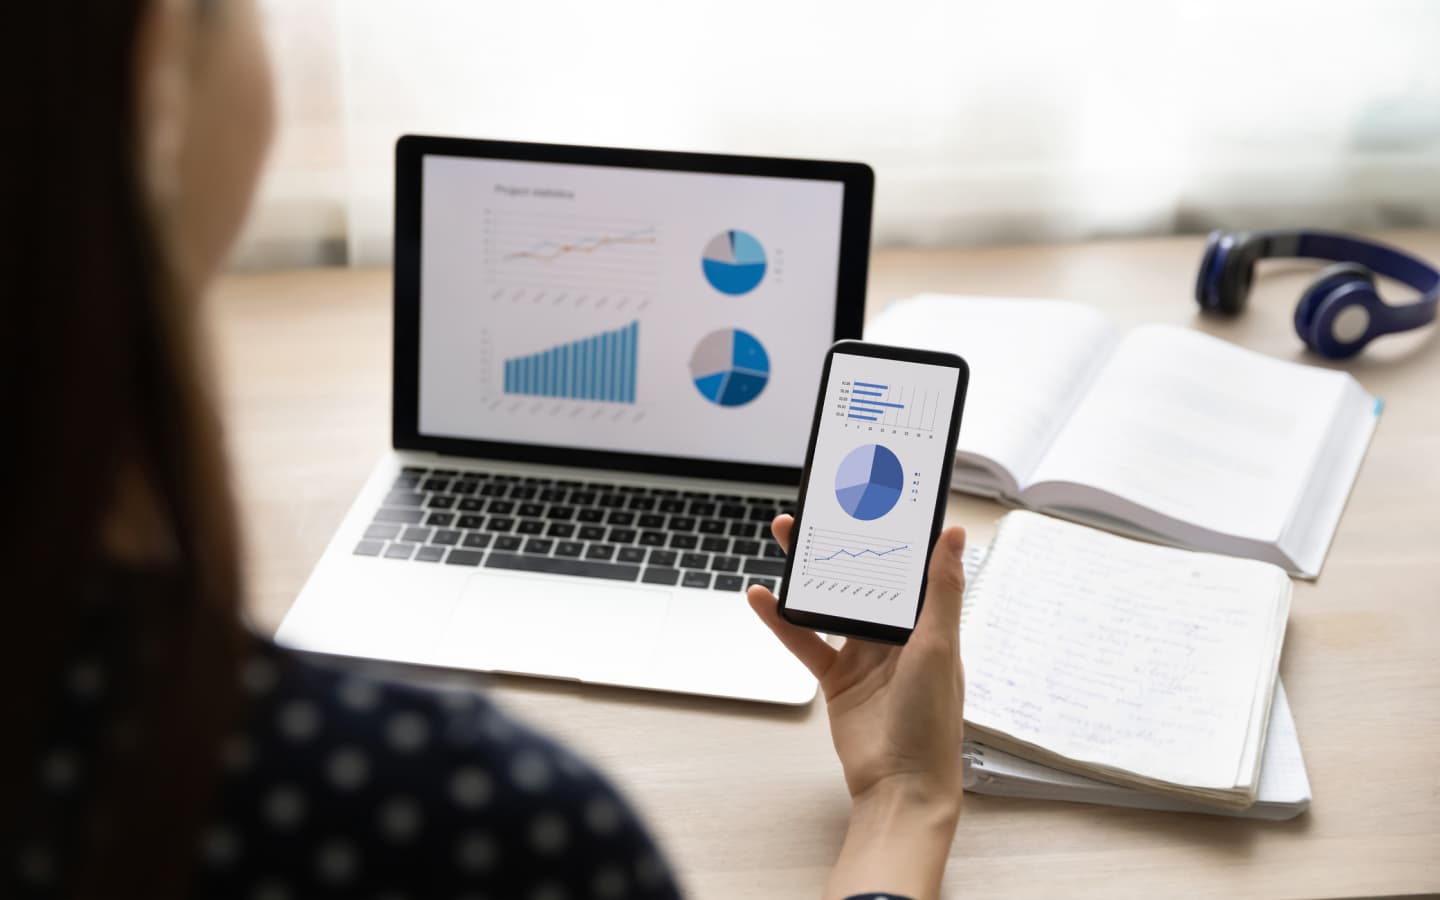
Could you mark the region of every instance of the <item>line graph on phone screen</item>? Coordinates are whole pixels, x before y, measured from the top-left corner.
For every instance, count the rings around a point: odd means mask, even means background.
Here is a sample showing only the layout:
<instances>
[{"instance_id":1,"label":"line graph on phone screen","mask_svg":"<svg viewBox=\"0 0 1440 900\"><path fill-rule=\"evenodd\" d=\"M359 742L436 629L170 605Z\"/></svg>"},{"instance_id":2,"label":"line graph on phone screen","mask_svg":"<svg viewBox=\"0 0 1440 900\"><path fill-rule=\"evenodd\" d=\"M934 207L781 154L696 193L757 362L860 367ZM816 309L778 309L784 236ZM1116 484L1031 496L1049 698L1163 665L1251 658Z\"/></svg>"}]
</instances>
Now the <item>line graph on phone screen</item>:
<instances>
[{"instance_id":1,"label":"line graph on phone screen","mask_svg":"<svg viewBox=\"0 0 1440 900\"><path fill-rule=\"evenodd\" d=\"M840 530L806 527L797 550L801 584L809 589L859 596L881 602L897 599L904 590L916 547L907 540Z\"/></svg>"}]
</instances>

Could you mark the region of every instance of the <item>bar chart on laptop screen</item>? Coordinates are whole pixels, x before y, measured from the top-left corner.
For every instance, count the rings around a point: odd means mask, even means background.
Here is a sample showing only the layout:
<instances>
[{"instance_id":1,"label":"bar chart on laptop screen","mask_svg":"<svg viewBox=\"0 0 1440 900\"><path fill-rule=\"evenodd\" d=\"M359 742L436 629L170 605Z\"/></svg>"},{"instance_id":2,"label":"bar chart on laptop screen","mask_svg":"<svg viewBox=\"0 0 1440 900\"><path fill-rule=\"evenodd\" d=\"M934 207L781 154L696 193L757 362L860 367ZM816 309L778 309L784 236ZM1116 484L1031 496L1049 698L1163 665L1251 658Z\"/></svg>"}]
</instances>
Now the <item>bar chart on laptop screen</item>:
<instances>
[{"instance_id":1,"label":"bar chart on laptop screen","mask_svg":"<svg viewBox=\"0 0 1440 900\"><path fill-rule=\"evenodd\" d=\"M882 379L866 380L840 380L833 404L833 414L842 419L847 427L872 431L884 431L890 433L933 434L941 417L939 398L933 392L911 388Z\"/></svg>"}]
</instances>

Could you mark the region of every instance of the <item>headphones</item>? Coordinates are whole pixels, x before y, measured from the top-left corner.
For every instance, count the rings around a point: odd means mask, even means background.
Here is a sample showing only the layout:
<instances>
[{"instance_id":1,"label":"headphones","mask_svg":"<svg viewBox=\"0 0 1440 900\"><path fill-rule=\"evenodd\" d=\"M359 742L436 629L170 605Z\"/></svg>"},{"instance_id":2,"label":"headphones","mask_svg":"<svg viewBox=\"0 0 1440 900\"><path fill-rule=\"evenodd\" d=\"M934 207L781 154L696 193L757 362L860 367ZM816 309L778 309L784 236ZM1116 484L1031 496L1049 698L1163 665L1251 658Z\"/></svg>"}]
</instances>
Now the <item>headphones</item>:
<instances>
[{"instance_id":1,"label":"headphones","mask_svg":"<svg viewBox=\"0 0 1440 900\"><path fill-rule=\"evenodd\" d=\"M1332 262L1303 293L1294 311L1294 325L1301 340L1317 354L1332 359L1345 359L1359 353L1374 337L1419 328L1435 320L1440 302L1440 271L1415 257L1387 245L1334 233L1314 231L1230 232L1217 229L1209 235L1196 281L1195 296L1202 310L1232 315L1242 312L1253 280L1255 262L1269 258L1312 258ZM1395 306L1382 300L1376 290L1376 275L1389 277L1421 293L1420 298Z\"/></svg>"}]
</instances>

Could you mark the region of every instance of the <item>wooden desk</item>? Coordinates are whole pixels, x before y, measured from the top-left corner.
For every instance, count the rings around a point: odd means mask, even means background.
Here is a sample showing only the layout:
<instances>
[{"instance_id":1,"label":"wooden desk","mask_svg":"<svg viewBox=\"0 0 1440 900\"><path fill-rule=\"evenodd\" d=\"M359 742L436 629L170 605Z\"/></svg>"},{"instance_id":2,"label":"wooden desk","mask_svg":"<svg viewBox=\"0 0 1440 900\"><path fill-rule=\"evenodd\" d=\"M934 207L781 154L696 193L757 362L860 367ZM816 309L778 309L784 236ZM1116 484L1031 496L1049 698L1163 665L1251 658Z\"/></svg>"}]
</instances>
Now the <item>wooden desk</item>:
<instances>
[{"instance_id":1,"label":"wooden desk","mask_svg":"<svg viewBox=\"0 0 1440 900\"><path fill-rule=\"evenodd\" d=\"M1440 436L1440 337L1430 333L1387 339L1348 368L1388 406L1318 584L1297 584L1282 671L1293 705L1315 795L1312 811L1294 822L1270 823L970 796L953 849L946 884L951 896L1369 896L1440 892ZM227 278L212 308L231 440L249 547L253 616L262 629L274 630L374 462L389 444L390 295L388 271L329 271ZM820 702L800 711L514 678L473 679L489 683L506 705L588 753L624 786L654 827L695 897L813 897L840 845L847 804ZM1199 321L1190 294L1201 243L1189 238L1063 246L876 253L871 276L871 315L895 298L926 290L1017 296L1059 296L1095 303L1123 327L1156 320L1187 324L1286 359L1301 356L1289 319L1310 267L1282 263L1259 281L1249 315L1235 322ZM948 513L978 540L989 540L998 505L955 495ZM1440 260L1440 232L1386 234L1386 238Z\"/></svg>"}]
</instances>

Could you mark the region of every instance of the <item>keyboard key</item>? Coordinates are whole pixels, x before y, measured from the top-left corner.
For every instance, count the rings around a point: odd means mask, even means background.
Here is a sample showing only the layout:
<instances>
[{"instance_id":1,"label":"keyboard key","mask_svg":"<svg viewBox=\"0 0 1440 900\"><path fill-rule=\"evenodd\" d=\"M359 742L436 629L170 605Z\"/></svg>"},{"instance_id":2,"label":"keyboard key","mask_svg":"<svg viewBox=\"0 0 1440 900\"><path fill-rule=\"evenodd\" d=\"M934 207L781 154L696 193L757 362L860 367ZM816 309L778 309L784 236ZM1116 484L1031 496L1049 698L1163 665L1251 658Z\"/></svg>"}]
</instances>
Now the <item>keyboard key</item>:
<instances>
[{"instance_id":1,"label":"keyboard key","mask_svg":"<svg viewBox=\"0 0 1440 900\"><path fill-rule=\"evenodd\" d=\"M419 485L422 480L420 476L412 474L402 474L396 478L392 486L392 491L407 491L412 490Z\"/></svg>"},{"instance_id":2,"label":"keyboard key","mask_svg":"<svg viewBox=\"0 0 1440 900\"><path fill-rule=\"evenodd\" d=\"M383 540L362 540L357 545L354 551L354 555L375 557L380 555L384 548L385 544Z\"/></svg>"},{"instance_id":3,"label":"keyboard key","mask_svg":"<svg viewBox=\"0 0 1440 900\"><path fill-rule=\"evenodd\" d=\"M652 550L648 561L650 565L664 567L674 567L678 558L677 552L668 550Z\"/></svg>"},{"instance_id":4,"label":"keyboard key","mask_svg":"<svg viewBox=\"0 0 1440 900\"><path fill-rule=\"evenodd\" d=\"M602 560L609 560L614 557L616 548L612 545L606 544L591 544L585 554L585 559ZM641 560L627 560L631 562L636 562Z\"/></svg>"},{"instance_id":5,"label":"keyboard key","mask_svg":"<svg viewBox=\"0 0 1440 900\"><path fill-rule=\"evenodd\" d=\"M580 540L589 541L600 541L605 539L606 534L606 530L603 526L595 525L587 525L580 528L578 536Z\"/></svg>"},{"instance_id":6,"label":"keyboard key","mask_svg":"<svg viewBox=\"0 0 1440 900\"><path fill-rule=\"evenodd\" d=\"M707 569L710 564L710 558L708 554L692 552L686 552L681 555L680 562L681 567L687 569Z\"/></svg>"},{"instance_id":7,"label":"keyboard key","mask_svg":"<svg viewBox=\"0 0 1440 900\"><path fill-rule=\"evenodd\" d=\"M634 524L635 514L627 511L613 511L607 515L605 522L610 525L621 526L629 526Z\"/></svg>"},{"instance_id":8,"label":"keyboard key","mask_svg":"<svg viewBox=\"0 0 1440 900\"><path fill-rule=\"evenodd\" d=\"M456 476L459 474L458 470L452 469L435 469L431 471L431 475L435 477L451 478Z\"/></svg>"},{"instance_id":9,"label":"keyboard key","mask_svg":"<svg viewBox=\"0 0 1440 900\"><path fill-rule=\"evenodd\" d=\"M663 532L653 531L644 531L640 536L639 542L642 546L655 547L663 547L666 542L666 536Z\"/></svg>"},{"instance_id":10,"label":"keyboard key","mask_svg":"<svg viewBox=\"0 0 1440 900\"><path fill-rule=\"evenodd\" d=\"M445 563L450 565L479 566L484 554L478 551L458 549L454 549L449 552L445 559Z\"/></svg>"},{"instance_id":11,"label":"keyboard key","mask_svg":"<svg viewBox=\"0 0 1440 900\"><path fill-rule=\"evenodd\" d=\"M609 542L617 544L628 544L632 543L636 540L637 534L636 529L626 528L612 528L609 533L607 539Z\"/></svg>"},{"instance_id":12,"label":"keyboard key","mask_svg":"<svg viewBox=\"0 0 1440 900\"><path fill-rule=\"evenodd\" d=\"M678 496L678 491L674 489L664 488L651 488L651 493L661 496L666 496L671 497Z\"/></svg>"},{"instance_id":13,"label":"keyboard key","mask_svg":"<svg viewBox=\"0 0 1440 900\"><path fill-rule=\"evenodd\" d=\"M503 569L600 578L624 581L635 581L640 572L640 566L585 560L539 556L523 556L505 553L491 552L484 563L485 567Z\"/></svg>"},{"instance_id":14,"label":"keyboard key","mask_svg":"<svg viewBox=\"0 0 1440 900\"><path fill-rule=\"evenodd\" d=\"M778 559L784 559L786 554L778 543L770 543L765 545L764 551L763 555L767 558Z\"/></svg>"},{"instance_id":15,"label":"keyboard key","mask_svg":"<svg viewBox=\"0 0 1440 900\"><path fill-rule=\"evenodd\" d=\"M393 490L386 495L383 502L385 506L402 507L419 507L423 505L425 498L423 494L404 490Z\"/></svg>"},{"instance_id":16,"label":"keyboard key","mask_svg":"<svg viewBox=\"0 0 1440 900\"><path fill-rule=\"evenodd\" d=\"M440 529L435 532L431 539L432 544L447 546L453 546L459 543L461 536L461 532L456 530L448 529Z\"/></svg>"},{"instance_id":17,"label":"keyboard key","mask_svg":"<svg viewBox=\"0 0 1440 900\"><path fill-rule=\"evenodd\" d=\"M624 495L617 493L603 493L598 500L598 505L607 509L620 509L625 506L626 500Z\"/></svg>"},{"instance_id":18,"label":"keyboard key","mask_svg":"<svg viewBox=\"0 0 1440 900\"><path fill-rule=\"evenodd\" d=\"M452 482L449 493L458 496L466 496L473 495L478 488L478 483L472 480L459 479Z\"/></svg>"},{"instance_id":19,"label":"keyboard key","mask_svg":"<svg viewBox=\"0 0 1440 900\"><path fill-rule=\"evenodd\" d=\"M755 538L759 533L759 526L753 523L745 522L732 522L729 527L728 532L731 537L746 538Z\"/></svg>"},{"instance_id":20,"label":"keyboard key","mask_svg":"<svg viewBox=\"0 0 1440 900\"><path fill-rule=\"evenodd\" d=\"M583 543L576 541L561 541L556 544L554 553L558 557L562 557L573 558L580 557L585 548Z\"/></svg>"},{"instance_id":21,"label":"keyboard key","mask_svg":"<svg viewBox=\"0 0 1440 900\"><path fill-rule=\"evenodd\" d=\"M709 517L715 514L717 507L715 503L708 501L692 501L687 508L687 514L698 517Z\"/></svg>"},{"instance_id":22,"label":"keyboard key","mask_svg":"<svg viewBox=\"0 0 1440 900\"><path fill-rule=\"evenodd\" d=\"M543 515L545 507L541 504L533 503L524 503L520 504L517 514L522 517L533 518L537 518Z\"/></svg>"},{"instance_id":23,"label":"keyboard key","mask_svg":"<svg viewBox=\"0 0 1440 900\"><path fill-rule=\"evenodd\" d=\"M683 576L682 586L689 588L697 588L708 589L711 585L711 574L703 571L686 571Z\"/></svg>"},{"instance_id":24,"label":"keyboard key","mask_svg":"<svg viewBox=\"0 0 1440 900\"><path fill-rule=\"evenodd\" d=\"M545 515L545 518L556 521L569 521L575 518L576 511L574 507L564 506L552 506Z\"/></svg>"},{"instance_id":25,"label":"keyboard key","mask_svg":"<svg viewBox=\"0 0 1440 900\"><path fill-rule=\"evenodd\" d=\"M723 493L715 493L714 498L717 502L728 503L738 503L741 499L738 495Z\"/></svg>"},{"instance_id":26,"label":"keyboard key","mask_svg":"<svg viewBox=\"0 0 1440 900\"><path fill-rule=\"evenodd\" d=\"M584 486L581 482L573 480L558 480L554 482L556 486L570 488L580 488Z\"/></svg>"},{"instance_id":27,"label":"keyboard key","mask_svg":"<svg viewBox=\"0 0 1440 900\"><path fill-rule=\"evenodd\" d=\"M645 493L646 489L642 487L634 485L619 485L618 490L622 493Z\"/></svg>"},{"instance_id":28,"label":"keyboard key","mask_svg":"<svg viewBox=\"0 0 1440 900\"><path fill-rule=\"evenodd\" d=\"M512 535L504 535L496 538L494 545L494 549L500 551L518 551L523 545L524 539L518 536Z\"/></svg>"},{"instance_id":29,"label":"keyboard key","mask_svg":"<svg viewBox=\"0 0 1440 900\"><path fill-rule=\"evenodd\" d=\"M724 535L726 531L726 527L724 521L715 519L701 519L698 525L698 532L704 535Z\"/></svg>"},{"instance_id":30,"label":"keyboard key","mask_svg":"<svg viewBox=\"0 0 1440 900\"><path fill-rule=\"evenodd\" d=\"M426 525L436 527L449 527L454 522L454 513L433 513L428 516L425 522Z\"/></svg>"},{"instance_id":31,"label":"keyboard key","mask_svg":"<svg viewBox=\"0 0 1440 900\"><path fill-rule=\"evenodd\" d=\"M737 539L732 543L732 552L737 555L744 556L759 556L761 552L761 546L758 541Z\"/></svg>"},{"instance_id":32,"label":"keyboard key","mask_svg":"<svg viewBox=\"0 0 1440 900\"><path fill-rule=\"evenodd\" d=\"M514 511L515 504L511 501L505 500L493 500L489 506L489 512L493 515L511 515Z\"/></svg>"},{"instance_id":33,"label":"keyboard key","mask_svg":"<svg viewBox=\"0 0 1440 900\"><path fill-rule=\"evenodd\" d=\"M492 534L481 532L471 532L464 535L462 542L462 546L469 548L484 548L489 546L493 538Z\"/></svg>"},{"instance_id":34,"label":"keyboard key","mask_svg":"<svg viewBox=\"0 0 1440 900\"><path fill-rule=\"evenodd\" d=\"M509 517L493 516L487 521L485 526L486 530L496 532L510 532L515 527L515 520Z\"/></svg>"},{"instance_id":35,"label":"keyboard key","mask_svg":"<svg viewBox=\"0 0 1440 900\"><path fill-rule=\"evenodd\" d=\"M678 582L681 574L679 570L670 568L659 568L651 567L646 569L642 581L651 584L674 585Z\"/></svg>"},{"instance_id":36,"label":"keyboard key","mask_svg":"<svg viewBox=\"0 0 1440 900\"><path fill-rule=\"evenodd\" d=\"M729 539L721 537L706 537L701 540L700 549L706 552L713 553L726 553L729 549Z\"/></svg>"},{"instance_id":37,"label":"keyboard key","mask_svg":"<svg viewBox=\"0 0 1440 900\"><path fill-rule=\"evenodd\" d=\"M413 557L415 561L432 562L438 562L442 560L446 552L446 548L440 546L428 545L419 548Z\"/></svg>"},{"instance_id":38,"label":"keyboard key","mask_svg":"<svg viewBox=\"0 0 1440 900\"><path fill-rule=\"evenodd\" d=\"M428 469L424 467L410 465L402 466L401 472L406 474L424 476L428 471Z\"/></svg>"},{"instance_id":39,"label":"keyboard key","mask_svg":"<svg viewBox=\"0 0 1440 900\"><path fill-rule=\"evenodd\" d=\"M774 519L777 514L777 509L775 506L766 505L762 506L754 506L749 509L748 520L763 523L767 523Z\"/></svg>"},{"instance_id":40,"label":"keyboard key","mask_svg":"<svg viewBox=\"0 0 1440 900\"><path fill-rule=\"evenodd\" d=\"M546 524L540 520L533 519L520 521L516 528L516 533L526 535L539 535L543 533Z\"/></svg>"},{"instance_id":41,"label":"keyboard key","mask_svg":"<svg viewBox=\"0 0 1440 900\"><path fill-rule=\"evenodd\" d=\"M683 500L676 498L662 500L659 504L659 511L668 514L674 514L683 513L686 505Z\"/></svg>"},{"instance_id":42,"label":"keyboard key","mask_svg":"<svg viewBox=\"0 0 1440 900\"><path fill-rule=\"evenodd\" d=\"M463 512L468 512L472 513L481 511L483 508L483 501L479 499L471 497L467 497L460 500L457 504L457 509Z\"/></svg>"},{"instance_id":43,"label":"keyboard key","mask_svg":"<svg viewBox=\"0 0 1440 900\"><path fill-rule=\"evenodd\" d=\"M540 493L538 499L543 502L550 503L557 503L562 501L566 495L566 491L557 487L552 487L544 489Z\"/></svg>"},{"instance_id":44,"label":"keyboard key","mask_svg":"<svg viewBox=\"0 0 1440 900\"><path fill-rule=\"evenodd\" d=\"M369 540L376 540L383 541L393 539L397 536L400 530L400 526L393 524L380 524L376 523L369 526L366 531L364 537Z\"/></svg>"},{"instance_id":45,"label":"keyboard key","mask_svg":"<svg viewBox=\"0 0 1440 900\"><path fill-rule=\"evenodd\" d=\"M501 475L498 474L494 476L494 480L502 482L511 483L520 482L522 476L505 474Z\"/></svg>"},{"instance_id":46,"label":"keyboard key","mask_svg":"<svg viewBox=\"0 0 1440 900\"><path fill-rule=\"evenodd\" d=\"M750 578L746 586L759 585L773 592L777 583L773 579L760 578Z\"/></svg>"},{"instance_id":47,"label":"keyboard key","mask_svg":"<svg viewBox=\"0 0 1440 900\"><path fill-rule=\"evenodd\" d=\"M723 574L718 574L715 577L712 587L717 590L726 591L739 591L744 589L744 581L742 577L737 575Z\"/></svg>"},{"instance_id":48,"label":"keyboard key","mask_svg":"<svg viewBox=\"0 0 1440 900\"><path fill-rule=\"evenodd\" d=\"M643 529L654 529L663 528L665 524L665 516L659 514L647 513L639 516L636 524Z\"/></svg>"},{"instance_id":49,"label":"keyboard key","mask_svg":"<svg viewBox=\"0 0 1440 900\"><path fill-rule=\"evenodd\" d=\"M605 511L599 508L583 508L578 511L575 518L582 523L598 523L603 521L605 515Z\"/></svg>"},{"instance_id":50,"label":"keyboard key","mask_svg":"<svg viewBox=\"0 0 1440 900\"><path fill-rule=\"evenodd\" d=\"M447 489L449 484L449 479L441 477L430 477L423 482L422 486L425 491L443 491Z\"/></svg>"},{"instance_id":51,"label":"keyboard key","mask_svg":"<svg viewBox=\"0 0 1440 900\"><path fill-rule=\"evenodd\" d=\"M620 547L617 556L618 561L628 563L636 563L643 562L647 551L643 547ZM651 551L654 552L662 552L660 551Z\"/></svg>"},{"instance_id":52,"label":"keyboard key","mask_svg":"<svg viewBox=\"0 0 1440 900\"><path fill-rule=\"evenodd\" d=\"M686 490L681 493L682 496L688 499L693 499L707 500L712 496L707 492Z\"/></svg>"},{"instance_id":53,"label":"keyboard key","mask_svg":"<svg viewBox=\"0 0 1440 900\"><path fill-rule=\"evenodd\" d=\"M552 522L546 529L545 534L550 537L559 538L570 538L574 536L575 532L575 525L565 522Z\"/></svg>"},{"instance_id":54,"label":"keyboard key","mask_svg":"<svg viewBox=\"0 0 1440 900\"><path fill-rule=\"evenodd\" d=\"M747 513L747 509L742 505L731 503L721 504L719 511L720 518L733 519L744 519Z\"/></svg>"},{"instance_id":55,"label":"keyboard key","mask_svg":"<svg viewBox=\"0 0 1440 900\"><path fill-rule=\"evenodd\" d=\"M529 554L534 554L547 555L552 551L554 544L553 540L542 538L532 538L525 543L522 551Z\"/></svg>"},{"instance_id":56,"label":"keyboard key","mask_svg":"<svg viewBox=\"0 0 1440 900\"><path fill-rule=\"evenodd\" d=\"M712 559L711 568L718 572L732 573L739 571L741 564L740 558L732 556L717 556Z\"/></svg>"},{"instance_id":57,"label":"keyboard key","mask_svg":"<svg viewBox=\"0 0 1440 900\"><path fill-rule=\"evenodd\" d=\"M482 496L489 497L504 497L509 487L501 482L492 482L483 486L479 492Z\"/></svg>"},{"instance_id":58,"label":"keyboard key","mask_svg":"<svg viewBox=\"0 0 1440 900\"><path fill-rule=\"evenodd\" d=\"M405 529L401 536L402 541L413 543L424 543L428 541L433 529L426 527L410 527Z\"/></svg>"},{"instance_id":59,"label":"keyboard key","mask_svg":"<svg viewBox=\"0 0 1440 900\"><path fill-rule=\"evenodd\" d=\"M698 544L698 539L696 535L690 534L672 534L669 540L669 546L674 549L689 550L694 549Z\"/></svg>"},{"instance_id":60,"label":"keyboard key","mask_svg":"<svg viewBox=\"0 0 1440 900\"><path fill-rule=\"evenodd\" d=\"M461 515L455 523L457 527L465 529L477 529L482 527L484 521L483 517L476 515Z\"/></svg>"},{"instance_id":61,"label":"keyboard key","mask_svg":"<svg viewBox=\"0 0 1440 900\"><path fill-rule=\"evenodd\" d=\"M762 575L779 577L784 574L785 565L783 561L778 560L749 558L744 561L744 573L754 575Z\"/></svg>"},{"instance_id":62,"label":"keyboard key","mask_svg":"<svg viewBox=\"0 0 1440 900\"><path fill-rule=\"evenodd\" d=\"M424 514L420 509L410 509L382 508L375 513L374 522L385 523L416 524L422 521Z\"/></svg>"},{"instance_id":63,"label":"keyboard key","mask_svg":"<svg viewBox=\"0 0 1440 900\"><path fill-rule=\"evenodd\" d=\"M687 532L695 530L696 521L693 517L683 516L671 516L667 526L670 530Z\"/></svg>"},{"instance_id":64,"label":"keyboard key","mask_svg":"<svg viewBox=\"0 0 1440 900\"><path fill-rule=\"evenodd\" d=\"M453 508L456 500L453 496L441 494L433 494L426 504L428 508L438 510L448 510Z\"/></svg>"},{"instance_id":65,"label":"keyboard key","mask_svg":"<svg viewBox=\"0 0 1440 900\"><path fill-rule=\"evenodd\" d=\"M596 494L592 491L575 491L571 493L568 503L578 506L593 506L596 500Z\"/></svg>"},{"instance_id":66,"label":"keyboard key","mask_svg":"<svg viewBox=\"0 0 1440 900\"><path fill-rule=\"evenodd\" d=\"M527 476L522 480L522 484L543 487L552 484L552 479L534 476Z\"/></svg>"},{"instance_id":67,"label":"keyboard key","mask_svg":"<svg viewBox=\"0 0 1440 900\"><path fill-rule=\"evenodd\" d=\"M409 559L415 550L415 545L404 543L392 543L387 548L384 554L385 558L394 559Z\"/></svg>"},{"instance_id":68,"label":"keyboard key","mask_svg":"<svg viewBox=\"0 0 1440 900\"><path fill-rule=\"evenodd\" d=\"M640 496L631 496L627 505L630 510L641 511L650 511L654 509L656 504L655 498L642 495Z\"/></svg>"},{"instance_id":69,"label":"keyboard key","mask_svg":"<svg viewBox=\"0 0 1440 900\"><path fill-rule=\"evenodd\" d=\"M538 488L530 486L519 486L511 489L509 496L514 499L518 500L531 501L538 495Z\"/></svg>"},{"instance_id":70,"label":"keyboard key","mask_svg":"<svg viewBox=\"0 0 1440 900\"><path fill-rule=\"evenodd\" d=\"M472 480L483 479L487 479L491 476L487 473L472 471L466 471L461 473L461 478Z\"/></svg>"}]
</instances>

